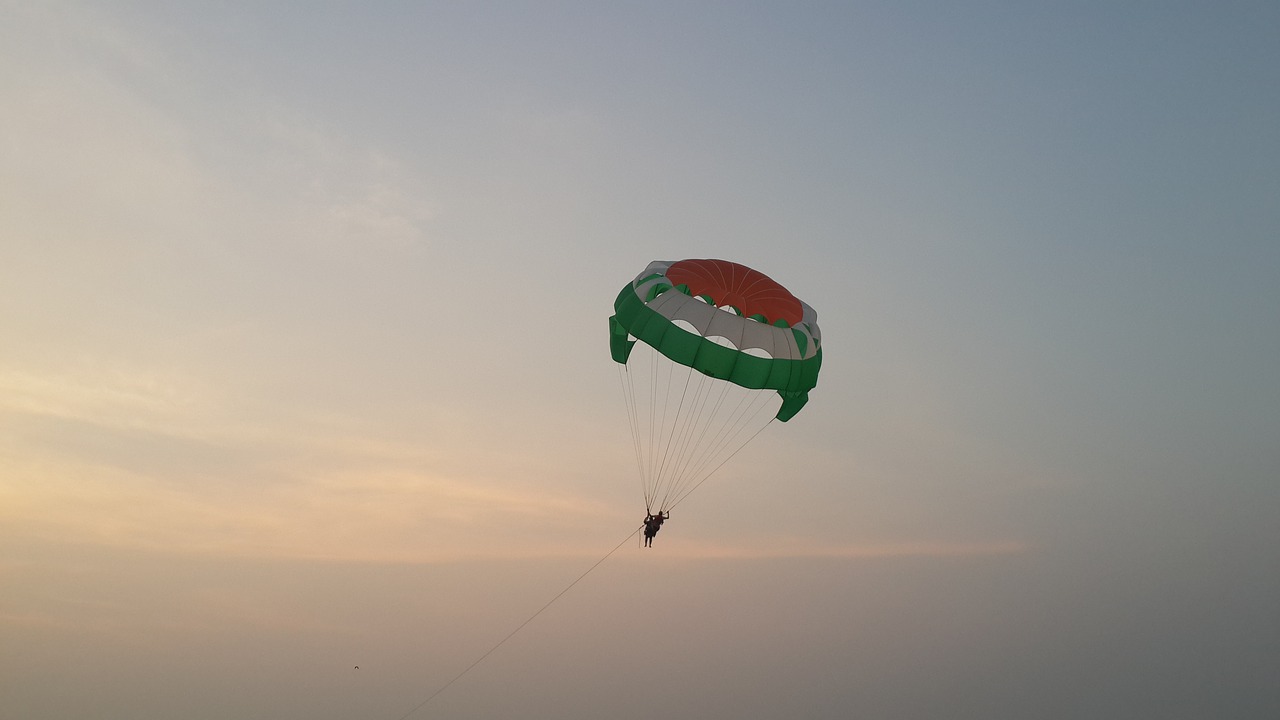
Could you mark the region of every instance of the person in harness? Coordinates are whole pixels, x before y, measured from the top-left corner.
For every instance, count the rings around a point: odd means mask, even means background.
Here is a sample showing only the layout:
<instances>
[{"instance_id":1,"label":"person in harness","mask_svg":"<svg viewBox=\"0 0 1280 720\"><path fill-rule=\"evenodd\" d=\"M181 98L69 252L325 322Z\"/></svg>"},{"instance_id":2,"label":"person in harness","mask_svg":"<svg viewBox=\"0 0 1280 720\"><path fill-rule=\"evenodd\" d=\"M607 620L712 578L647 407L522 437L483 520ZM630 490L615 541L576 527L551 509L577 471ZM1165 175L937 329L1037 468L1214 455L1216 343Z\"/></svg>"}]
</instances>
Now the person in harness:
<instances>
[{"instance_id":1,"label":"person in harness","mask_svg":"<svg viewBox=\"0 0 1280 720\"><path fill-rule=\"evenodd\" d=\"M661 511L656 515L652 514L647 514L644 522L644 543L645 547L652 547L652 542L654 537L660 529L664 521L669 518L669 511L665 512Z\"/></svg>"}]
</instances>

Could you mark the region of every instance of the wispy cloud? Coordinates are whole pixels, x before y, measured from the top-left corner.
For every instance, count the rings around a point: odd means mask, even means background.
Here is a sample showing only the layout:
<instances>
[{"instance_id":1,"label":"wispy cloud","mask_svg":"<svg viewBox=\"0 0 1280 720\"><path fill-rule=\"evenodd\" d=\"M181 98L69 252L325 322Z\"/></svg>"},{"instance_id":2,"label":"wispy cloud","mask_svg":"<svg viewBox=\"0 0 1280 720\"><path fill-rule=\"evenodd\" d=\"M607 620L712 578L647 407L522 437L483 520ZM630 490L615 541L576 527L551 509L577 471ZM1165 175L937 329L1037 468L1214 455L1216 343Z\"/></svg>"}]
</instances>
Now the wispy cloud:
<instances>
[{"instance_id":1,"label":"wispy cloud","mask_svg":"<svg viewBox=\"0 0 1280 720\"><path fill-rule=\"evenodd\" d=\"M17 412L79 420L99 420L109 417L122 424L144 427L170 427L175 414L208 398L198 384L175 373L159 374L114 370L96 363L91 366L69 369L38 372L20 368L0 366L0 411Z\"/></svg>"},{"instance_id":2,"label":"wispy cloud","mask_svg":"<svg viewBox=\"0 0 1280 720\"><path fill-rule=\"evenodd\" d=\"M234 83L205 87L191 81L200 77L169 49L117 23L76 8L62 12L26 12L26 22L63 42L21 42L6 61L16 72L0 73L0 87L6 95L6 143L0 144L0 187L13 202L0 220L0 230L13 239L42 235L114 263L140 259L135 254L118 255L121 246L136 252L179 241L286 250L318 242L401 246L424 241L431 212L428 192L409 169L375 146L326 128L322 122L280 104L275 98Z\"/></svg>"},{"instance_id":3,"label":"wispy cloud","mask_svg":"<svg viewBox=\"0 0 1280 720\"><path fill-rule=\"evenodd\" d=\"M740 546L723 543L699 543L683 546L677 545L669 546L672 554L680 559L733 559L738 560L796 558L878 559L922 557L935 558L1016 555L1028 552L1031 546L1021 541L1012 540L975 542L909 542L853 544L831 544L816 538L765 538L772 544L762 545L759 539L746 540Z\"/></svg>"},{"instance_id":4,"label":"wispy cloud","mask_svg":"<svg viewBox=\"0 0 1280 720\"><path fill-rule=\"evenodd\" d=\"M0 374L0 420L10 441L0 446L0 491L6 499L0 511L11 531L86 543L212 554L325 558L359 561L423 561L504 554L521 537L536 537L552 517L562 527L608 511L595 502L531 483L476 476L452 476L438 467L435 451L418 443L397 441L327 418L298 414L263 425L245 425L234 410L192 388L146 376L115 375L53 376L10 371Z\"/></svg>"}]
</instances>

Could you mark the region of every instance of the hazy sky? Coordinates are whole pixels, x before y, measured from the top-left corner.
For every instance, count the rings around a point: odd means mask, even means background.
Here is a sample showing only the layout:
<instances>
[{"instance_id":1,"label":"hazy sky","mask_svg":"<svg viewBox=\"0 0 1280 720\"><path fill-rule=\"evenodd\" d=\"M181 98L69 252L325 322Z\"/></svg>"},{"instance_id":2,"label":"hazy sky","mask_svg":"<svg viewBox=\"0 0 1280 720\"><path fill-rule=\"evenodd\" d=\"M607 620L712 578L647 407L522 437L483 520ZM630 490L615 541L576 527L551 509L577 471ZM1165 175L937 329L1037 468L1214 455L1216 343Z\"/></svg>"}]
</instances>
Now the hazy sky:
<instances>
[{"instance_id":1,"label":"hazy sky","mask_svg":"<svg viewBox=\"0 0 1280 720\"><path fill-rule=\"evenodd\" d=\"M617 291L652 260L719 256L764 270L818 310L826 362L809 406L789 424L775 424L679 508L650 551L629 542L525 629L412 717L556 719L643 718L1280 718L1280 6L1274 2L352 3L0 2L0 717L144 720L401 718L626 538L645 512L605 322Z\"/></svg>"}]
</instances>

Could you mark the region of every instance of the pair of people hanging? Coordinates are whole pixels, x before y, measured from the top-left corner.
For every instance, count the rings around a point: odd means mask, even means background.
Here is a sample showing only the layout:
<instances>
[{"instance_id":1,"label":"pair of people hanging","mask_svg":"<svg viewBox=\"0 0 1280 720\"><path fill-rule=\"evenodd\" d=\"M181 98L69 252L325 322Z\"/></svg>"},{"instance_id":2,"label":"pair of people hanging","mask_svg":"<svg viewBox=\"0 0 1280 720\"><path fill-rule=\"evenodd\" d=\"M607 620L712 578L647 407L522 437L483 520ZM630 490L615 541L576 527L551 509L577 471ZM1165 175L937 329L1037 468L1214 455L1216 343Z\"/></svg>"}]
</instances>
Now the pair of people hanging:
<instances>
[{"instance_id":1,"label":"pair of people hanging","mask_svg":"<svg viewBox=\"0 0 1280 720\"><path fill-rule=\"evenodd\" d=\"M653 539L661 528L664 521L670 517L669 511L659 511L658 514L647 513L644 522L644 547L651 547Z\"/></svg>"}]
</instances>

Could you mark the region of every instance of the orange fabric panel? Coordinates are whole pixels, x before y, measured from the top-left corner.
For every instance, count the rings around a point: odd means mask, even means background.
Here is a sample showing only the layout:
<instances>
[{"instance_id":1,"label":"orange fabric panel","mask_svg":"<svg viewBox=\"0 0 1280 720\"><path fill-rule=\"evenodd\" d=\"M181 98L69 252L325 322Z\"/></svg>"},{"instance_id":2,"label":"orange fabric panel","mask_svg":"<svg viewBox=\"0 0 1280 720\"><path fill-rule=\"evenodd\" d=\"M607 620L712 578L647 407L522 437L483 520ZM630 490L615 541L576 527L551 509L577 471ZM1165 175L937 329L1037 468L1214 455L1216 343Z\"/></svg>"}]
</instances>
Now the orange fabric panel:
<instances>
[{"instance_id":1,"label":"orange fabric panel","mask_svg":"<svg viewBox=\"0 0 1280 720\"><path fill-rule=\"evenodd\" d=\"M745 316L762 315L771 323L782 318L791 327L803 321L802 303L782 286L764 274L743 265L723 260L706 259L679 260L668 268L665 276L674 285L687 285L692 295L705 295L711 297L718 306L732 305Z\"/></svg>"}]
</instances>

